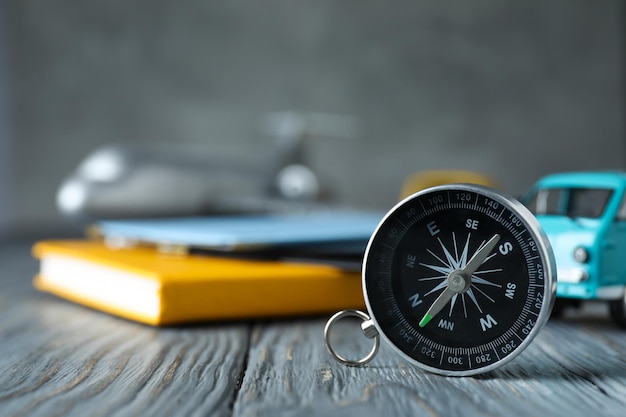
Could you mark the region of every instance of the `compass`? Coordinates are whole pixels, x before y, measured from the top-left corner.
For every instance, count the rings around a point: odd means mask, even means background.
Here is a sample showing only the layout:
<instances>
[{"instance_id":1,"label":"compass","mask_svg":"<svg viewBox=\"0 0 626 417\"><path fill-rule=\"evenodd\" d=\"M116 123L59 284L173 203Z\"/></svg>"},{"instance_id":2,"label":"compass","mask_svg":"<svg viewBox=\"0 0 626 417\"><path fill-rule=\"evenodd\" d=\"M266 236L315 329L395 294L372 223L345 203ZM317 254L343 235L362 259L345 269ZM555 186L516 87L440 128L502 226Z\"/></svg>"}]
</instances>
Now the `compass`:
<instances>
[{"instance_id":1,"label":"compass","mask_svg":"<svg viewBox=\"0 0 626 417\"><path fill-rule=\"evenodd\" d=\"M411 363L434 373L458 376L479 374L496 368L508 362L525 349L548 319L554 302L556 285L555 262L548 240L534 216L518 201L488 188L476 185L450 184L421 191L403 200L387 213L370 239L365 255L363 267L363 290L368 313L352 310L341 311L328 321L325 330L325 340L330 353L338 360L348 365L361 365L372 359L377 352L379 336ZM374 338L376 343L370 354L361 360L352 361L337 354L329 341L330 327L345 315L356 315L364 321L361 326L366 336Z\"/></svg>"}]
</instances>

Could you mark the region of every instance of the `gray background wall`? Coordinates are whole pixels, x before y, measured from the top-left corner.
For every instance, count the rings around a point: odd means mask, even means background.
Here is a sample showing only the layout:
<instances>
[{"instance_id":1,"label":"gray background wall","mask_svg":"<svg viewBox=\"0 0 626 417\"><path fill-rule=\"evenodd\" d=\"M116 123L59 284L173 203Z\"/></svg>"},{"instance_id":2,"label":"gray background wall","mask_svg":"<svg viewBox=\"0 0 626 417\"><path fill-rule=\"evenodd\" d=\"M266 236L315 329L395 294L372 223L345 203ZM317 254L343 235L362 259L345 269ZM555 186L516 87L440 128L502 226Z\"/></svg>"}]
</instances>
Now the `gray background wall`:
<instances>
[{"instance_id":1,"label":"gray background wall","mask_svg":"<svg viewBox=\"0 0 626 417\"><path fill-rule=\"evenodd\" d=\"M359 131L354 141L317 139L308 144L312 161L343 203L385 209L397 198L402 179L411 172L427 169L472 169L494 176L509 193L518 194L544 173L565 170L623 168L625 154L623 116L623 7L619 1L532 1L513 4L491 0L447 2L316 1L151 1L7 0L2 6L5 75L0 71L3 100L11 99L10 118L0 118L0 162L12 170L0 178L4 215L19 226L59 223L53 197L59 184L89 151L106 143L126 143L161 149L177 149L220 157L254 159L272 145L274 139L262 134L259 125L268 112L287 110L313 111L354 116Z\"/></svg>"}]
</instances>

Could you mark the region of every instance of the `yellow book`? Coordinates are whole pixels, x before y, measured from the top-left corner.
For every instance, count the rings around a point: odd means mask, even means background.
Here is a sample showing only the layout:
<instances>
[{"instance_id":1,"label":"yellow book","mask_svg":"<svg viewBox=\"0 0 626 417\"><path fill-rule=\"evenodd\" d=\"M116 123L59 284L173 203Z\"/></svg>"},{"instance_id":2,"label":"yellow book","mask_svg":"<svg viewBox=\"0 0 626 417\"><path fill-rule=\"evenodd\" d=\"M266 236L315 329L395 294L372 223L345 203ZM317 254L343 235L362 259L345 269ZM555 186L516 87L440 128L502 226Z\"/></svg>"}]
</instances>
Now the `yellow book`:
<instances>
[{"instance_id":1,"label":"yellow book","mask_svg":"<svg viewBox=\"0 0 626 417\"><path fill-rule=\"evenodd\" d=\"M163 254L150 248L141 247L117 250L106 247L102 242L93 240L38 241L33 248L33 255L40 260L40 271L33 281L36 288L83 305L122 317L152 325L165 325L189 322L327 313L347 308L364 308L360 276L357 272L349 272L327 265L270 261L256 261L192 255Z\"/></svg>"}]
</instances>

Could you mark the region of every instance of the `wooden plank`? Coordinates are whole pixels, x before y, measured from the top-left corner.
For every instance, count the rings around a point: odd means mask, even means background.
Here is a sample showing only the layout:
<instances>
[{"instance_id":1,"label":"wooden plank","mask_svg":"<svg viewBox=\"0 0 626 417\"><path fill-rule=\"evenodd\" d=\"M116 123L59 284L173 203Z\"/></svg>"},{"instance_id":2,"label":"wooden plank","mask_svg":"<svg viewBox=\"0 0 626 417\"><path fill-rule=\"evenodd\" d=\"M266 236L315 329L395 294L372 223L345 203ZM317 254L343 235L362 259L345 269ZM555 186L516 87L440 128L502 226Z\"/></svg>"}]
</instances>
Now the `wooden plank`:
<instances>
[{"instance_id":1,"label":"wooden plank","mask_svg":"<svg viewBox=\"0 0 626 417\"><path fill-rule=\"evenodd\" d=\"M280 416L349 415L372 416L392 415L469 416L532 416L545 415L584 416L595 415L623 417L626 413L626 332L615 327L602 313L596 316L571 317L562 321L551 321L530 347L506 367L478 377L444 377L427 373L411 365L383 344L377 357L365 367L353 368L340 365L329 356L322 342L323 320L259 324L254 328L248 365L234 410L236 416ZM368 341L355 330L358 323L345 321L337 324L336 348L344 354L361 349L360 354L369 348Z\"/></svg>"},{"instance_id":2,"label":"wooden plank","mask_svg":"<svg viewBox=\"0 0 626 417\"><path fill-rule=\"evenodd\" d=\"M0 407L1 416L125 416L129 415L304 416L459 415L512 416L562 415L570 417L594 415L623 417L626 407L626 332L616 327L609 321L605 306L567 315L563 321L551 321L525 353L504 368L483 376L467 378L443 377L426 373L409 364L384 344L375 360L363 368L350 368L337 363L327 354L322 338L325 318L258 322L251 328L246 322L157 329L114 318L34 291L29 283L37 267L24 245L0 247ZM357 357L368 351L370 342L361 335L357 323L346 320L337 324L334 341L340 353Z\"/></svg>"},{"instance_id":3,"label":"wooden plank","mask_svg":"<svg viewBox=\"0 0 626 417\"><path fill-rule=\"evenodd\" d=\"M229 416L231 412L236 390L242 374L251 328L247 323L207 325L158 329L119 319L72 304L32 290L29 284L37 265L29 257L28 248L23 245L13 249L2 248L0 254L3 270L0 280L0 415L5 416L113 416L139 415L160 416L186 415L193 416Z\"/></svg>"}]
</instances>

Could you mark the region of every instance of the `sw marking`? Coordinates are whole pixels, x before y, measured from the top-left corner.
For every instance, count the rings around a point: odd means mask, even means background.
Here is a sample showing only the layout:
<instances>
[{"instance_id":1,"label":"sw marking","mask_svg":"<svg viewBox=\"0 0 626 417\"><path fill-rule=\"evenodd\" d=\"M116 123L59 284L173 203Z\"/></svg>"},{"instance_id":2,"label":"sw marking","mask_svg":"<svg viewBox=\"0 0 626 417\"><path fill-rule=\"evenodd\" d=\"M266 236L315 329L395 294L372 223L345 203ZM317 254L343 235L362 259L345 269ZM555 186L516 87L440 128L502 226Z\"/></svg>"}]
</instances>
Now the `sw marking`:
<instances>
[{"instance_id":1,"label":"sw marking","mask_svg":"<svg viewBox=\"0 0 626 417\"><path fill-rule=\"evenodd\" d=\"M507 283L507 287L505 291L505 296L510 299L512 300L513 299L515 294L516 284L512 283Z\"/></svg>"}]
</instances>

